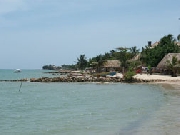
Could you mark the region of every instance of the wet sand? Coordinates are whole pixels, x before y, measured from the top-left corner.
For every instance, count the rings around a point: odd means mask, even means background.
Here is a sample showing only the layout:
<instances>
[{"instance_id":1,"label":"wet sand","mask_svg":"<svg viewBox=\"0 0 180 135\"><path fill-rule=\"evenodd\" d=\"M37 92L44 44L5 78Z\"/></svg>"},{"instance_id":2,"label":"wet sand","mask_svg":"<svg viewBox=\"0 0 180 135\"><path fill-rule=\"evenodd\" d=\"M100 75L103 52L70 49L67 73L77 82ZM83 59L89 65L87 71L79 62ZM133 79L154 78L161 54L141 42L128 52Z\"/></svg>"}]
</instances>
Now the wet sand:
<instances>
[{"instance_id":1,"label":"wet sand","mask_svg":"<svg viewBox=\"0 0 180 135\"><path fill-rule=\"evenodd\" d=\"M144 81L146 81L152 84L159 84L166 89L173 90L179 90L180 93L180 76L176 77L172 77L168 75L152 75L142 74L138 74L134 76L134 78Z\"/></svg>"},{"instance_id":2,"label":"wet sand","mask_svg":"<svg viewBox=\"0 0 180 135\"><path fill-rule=\"evenodd\" d=\"M180 77L174 77L159 75L139 75L135 77L137 77L149 80L150 78L152 81L147 83L151 84L158 85L160 85L164 90L163 89L164 96L167 102L166 104L165 104L158 110L153 114L152 113L151 119L150 119L141 127L140 128L133 131L129 134L141 135L145 135L143 134L150 135L166 135L164 134L171 135L176 135L180 133L180 108L179 110L180 102ZM163 81L153 81L156 80L156 79L161 80Z\"/></svg>"}]
</instances>

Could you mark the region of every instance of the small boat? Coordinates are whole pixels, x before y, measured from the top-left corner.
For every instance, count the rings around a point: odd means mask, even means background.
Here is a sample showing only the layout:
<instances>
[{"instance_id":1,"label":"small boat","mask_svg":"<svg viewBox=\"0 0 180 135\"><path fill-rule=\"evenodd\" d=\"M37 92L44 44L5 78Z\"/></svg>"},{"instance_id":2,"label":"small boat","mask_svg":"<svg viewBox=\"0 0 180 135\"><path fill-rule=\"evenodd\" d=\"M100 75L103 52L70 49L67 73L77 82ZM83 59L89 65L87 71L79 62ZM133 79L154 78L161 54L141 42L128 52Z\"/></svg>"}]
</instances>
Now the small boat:
<instances>
[{"instance_id":1,"label":"small boat","mask_svg":"<svg viewBox=\"0 0 180 135\"><path fill-rule=\"evenodd\" d=\"M13 72L16 73L20 73L22 71L19 69L17 69Z\"/></svg>"}]
</instances>

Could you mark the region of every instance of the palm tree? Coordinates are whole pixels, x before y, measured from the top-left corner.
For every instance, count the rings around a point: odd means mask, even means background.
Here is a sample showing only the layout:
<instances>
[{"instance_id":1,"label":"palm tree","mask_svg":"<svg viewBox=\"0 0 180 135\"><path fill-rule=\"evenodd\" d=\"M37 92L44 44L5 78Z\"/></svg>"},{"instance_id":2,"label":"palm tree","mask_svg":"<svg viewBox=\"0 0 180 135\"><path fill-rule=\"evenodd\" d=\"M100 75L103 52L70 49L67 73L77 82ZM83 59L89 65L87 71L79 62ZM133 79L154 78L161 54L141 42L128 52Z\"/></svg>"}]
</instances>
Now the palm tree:
<instances>
[{"instance_id":1,"label":"palm tree","mask_svg":"<svg viewBox=\"0 0 180 135\"><path fill-rule=\"evenodd\" d=\"M78 68L82 70L85 69L86 65L87 67L87 61L85 55L80 55L79 59L78 57L77 60L78 61L77 64Z\"/></svg>"},{"instance_id":2,"label":"palm tree","mask_svg":"<svg viewBox=\"0 0 180 135\"><path fill-rule=\"evenodd\" d=\"M139 48L138 50L136 46L130 48L130 52L132 56L132 58L138 54L139 52Z\"/></svg>"},{"instance_id":3,"label":"palm tree","mask_svg":"<svg viewBox=\"0 0 180 135\"><path fill-rule=\"evenodd\" d=\"M180 43L180 33L177 37L177 39Z\"/></svg>"},{"instance_id":4,"label":"palm tree","mask_svg":"<svg viewBox=\"0 0 180 135\"><path fill-rule=\"evenodd\" d=\"M169 60L167 61L168 65L167 65L169 70L173 71L172 72L171 74L172 76L173 77L177 77L177 73L176 68L177 64L179 64L178 59L177 61L177 57L173 56L171 61Z\"/></svg>"},{"instance_id":5,"label":"palm tree","mask_svg":"<svg viewBox=\"0 0 180 135\"><path fill-rule=\"evenodd\" d=\"M119 51L119 59L121 63L121 65L123 69L123 73L124 73L126 68L127 68L127 61L129 58L129 54L128 56L127 50L130 48L120 47L116 49Z\"/></svg>"},{"instance_id":6,"label":"palm tree","mask_svg":"<svg viewBox=\"0 0 180 135\"><path fill-rule=\"evenodd\" d=\"M115 50L110 50L110 56L113 57L115 52Z\"/></svg>"},{"instance_id":7,"label":"palm tree","mask_svg":"<svg viewBox=\"0 0 180 135\"><path fill-rule=\"evenodd\" d=\"M96 55L97 66L97 70L99 73L100 71L101 73L100 68L103 64L105 62L102 57L102 55L98 55L97 57Z\"/></svg>"}]
</instances>

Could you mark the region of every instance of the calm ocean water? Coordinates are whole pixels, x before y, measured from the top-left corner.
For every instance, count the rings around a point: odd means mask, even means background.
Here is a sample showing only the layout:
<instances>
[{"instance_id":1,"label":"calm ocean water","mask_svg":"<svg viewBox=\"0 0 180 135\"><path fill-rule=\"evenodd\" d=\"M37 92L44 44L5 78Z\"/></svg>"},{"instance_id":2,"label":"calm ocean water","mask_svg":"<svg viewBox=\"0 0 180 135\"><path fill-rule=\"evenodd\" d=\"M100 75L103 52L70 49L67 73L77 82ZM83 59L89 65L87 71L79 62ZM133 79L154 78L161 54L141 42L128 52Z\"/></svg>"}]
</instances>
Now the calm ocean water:
<instances>
[{"instance_id":1,"label":"calm ocean water","mask_svg":"<svg viewBox=\"0 0 180 135\"><path fill-rule=\"evenodd\" d=\"M46 77L51 77L52 75L45 72L48 72L48 70L39 70L41 69L37 70L29 70L25 69L27 70L22 70L22 72L18 73L14 73L15 70L9 69L0 69L0 80L4 80L8 79L6 80L20 79L31 78Z\"/></svg>"},{"instance_id":2,"label":"calm ocean water","mask_svg":"<svg viewBox=\"0 0 180 135\"><path fill-rule=\"evenodd\" d=\"M20 82L0 82L0 132L4 135L84 135L135 135L142 135L147 134L152 135L162 135L166 134L177 135L180 131L180 111L179 107L180 103L180 94L175 90L164 90L160 85L137 84L113 83L106 84L90 83L39 83L23 82L19 93ZM36 77L47 76L42 70L24 70L20 73L13 73L13 70L0 70L0 80L9 79L16 79Z\"/></svg>"}]
</instances>

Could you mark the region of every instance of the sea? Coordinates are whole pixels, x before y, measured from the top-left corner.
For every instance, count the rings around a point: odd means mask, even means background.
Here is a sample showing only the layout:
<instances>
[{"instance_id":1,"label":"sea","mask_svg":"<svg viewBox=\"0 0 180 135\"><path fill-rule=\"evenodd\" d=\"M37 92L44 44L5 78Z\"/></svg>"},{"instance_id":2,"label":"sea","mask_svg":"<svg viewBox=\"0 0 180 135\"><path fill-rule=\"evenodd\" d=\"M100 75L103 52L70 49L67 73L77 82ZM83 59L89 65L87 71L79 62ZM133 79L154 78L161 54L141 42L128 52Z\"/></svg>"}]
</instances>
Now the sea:
<instances>
[{"instance_id":1,"label":"sea","mask_svg":"<svg viewBox=\"0 0 180 135\"><path fill-rule=\"evenodd\" d=\"M64 83L66 82L60 83L55 82L51 83L27 82L16 82L0 81L0 134L5 135L176 135L180 134L180 95L179 88L175 89L171 87L162 87L162 85L156 84L147 84L111 83ZM9 80L27 78L33 78L53 76L53 75L47 73L43 70L23 70L19 73L14 73L14 70L10 70L0 69L0 80Z\"/></svg>"}]
</instances>

